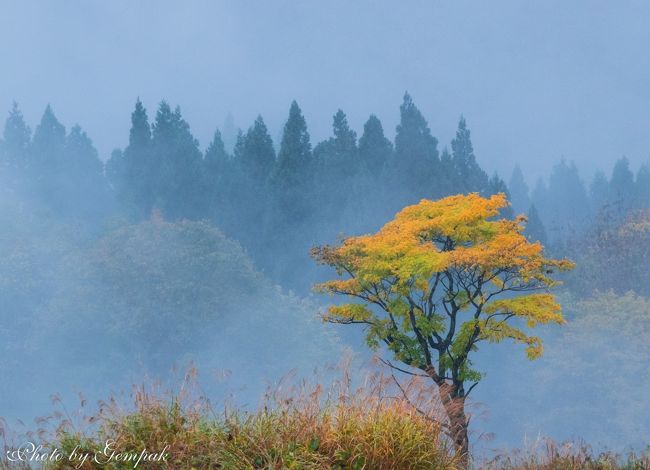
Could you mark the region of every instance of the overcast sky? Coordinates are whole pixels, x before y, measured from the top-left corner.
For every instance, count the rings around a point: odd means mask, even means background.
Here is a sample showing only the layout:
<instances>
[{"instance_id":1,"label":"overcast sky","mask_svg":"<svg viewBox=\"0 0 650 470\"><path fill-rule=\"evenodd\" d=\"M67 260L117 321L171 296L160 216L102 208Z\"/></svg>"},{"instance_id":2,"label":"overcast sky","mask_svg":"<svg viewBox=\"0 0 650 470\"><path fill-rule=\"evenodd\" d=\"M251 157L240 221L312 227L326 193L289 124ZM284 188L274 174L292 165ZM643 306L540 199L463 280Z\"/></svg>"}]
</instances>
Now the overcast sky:
<instances>
[{"instance_id":1,"label":"overcast sky","mask_svg":"<svg viewBox=\"0 0 650 470\"><path fill-rule=\"evenodd\" d=\"M497 170L508 179L515 161L529 174L529 183L563 156L576 162L590 177L596 167L609 171L615 159L626 154L636 167L650 158L650 1L475 0L422 1L340 0L315 1L263 0L257 1L69 0L0 0L0 110L7 111L16 99L33 128L49 102L67 128L78 122L91 136L104 159L113 148L124 146L128 137L129 117L136 97L140 96L152 116L160 99L179 104L203 148L230 110L238 127L248 127L259 112L264 116L275 140L293 98L303 107L314 142L329 135L332 115L341 107L358 133L370 113L378 114L392 139L398 118L398 107L405 89L411 93L443 147L449 143L461 113L468 119L478 160L490 173Z\"/></svg>"}]
</instances>

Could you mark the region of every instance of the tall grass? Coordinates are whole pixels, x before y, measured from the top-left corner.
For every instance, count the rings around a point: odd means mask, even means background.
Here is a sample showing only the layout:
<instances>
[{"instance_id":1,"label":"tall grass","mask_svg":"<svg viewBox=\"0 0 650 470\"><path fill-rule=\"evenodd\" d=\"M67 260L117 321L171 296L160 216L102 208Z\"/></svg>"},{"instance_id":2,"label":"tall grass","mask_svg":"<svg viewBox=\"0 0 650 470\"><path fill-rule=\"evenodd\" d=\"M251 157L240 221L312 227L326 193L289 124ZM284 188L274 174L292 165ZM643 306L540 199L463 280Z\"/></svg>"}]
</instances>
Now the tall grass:
<instances>
[{"instance_id":1,"label":"tall grass","mask_svg":"<svg viewBox=\"0 0 650 470\"><path fill-rule=\"evenodd\" d=\"M57 410L50 416L38 420L40 428L21 437L40 441L49 449L58 448L63 456L97 453L102 456L107 441L112 441L114 450L137 454L141 451L156 452L166 449L167 457L163 462L139 461L138 469L168 469L363 470L458 470L463 460L454 455L453 447L445 436L443 416L433 389L416 377L398 385L393 375L371 374L358 386L353 386L347 367L343 367L340 378L326 388L316 381L296 381L289 377L267 391L257 409L249 412L225 404L217 411L201 391L195 370L188 371L179 391L166 393L156 385L134 387L128 403L112 397L102 402L94 413L87 413L85 399L80 396L80 408L70 414L58 396L53 397ZM550 439L539 439L522 450L503 452L490 459L475 460L471 468L486 470L650 470L650 455L593 453L589 447L580 443L557 444ZM43 464L44 469L56 470L78 468L84 470L99 468L111 469L134 468L134 461L99 464L90 460L83 463L65 458L58 462ZM3 458L10 449L6 428L0 418L0 437L5 444ZM23 463L9 465L6 459L0 458L0 468L21 469L30 468Z\"/></svg>"},{"instance_id":2,"label":"tall grass","mask_svg":"<svg viewBox=\"0 0 650 470\"><path fill-rule=\"evenodd\" d=\"M386 377L379 374L369 375L361 386L352 387L350 377L346 374L327 389L315 382L285 380L267 392L259 408L251 413L225 406L218 411L192 386L191 373L180 392L171 395L161 393L153 387L137 387L132 394L132 401L126 408L113 399L101 403L96 413L75 418L59 413L57 425L52 424L47 443L50 448L59 448L64 455L102 452L107 440L114 441L114 449L138 452L144 449L155 453L168 446L166 463L141 461L137 468L210 469L352 469L399 469L454 470L458 462L439 422L431 417L424 398L415 409L419 384L411 383L404 386L411 397L407 401L402 392L394 388ZM49 469L133 468L133 463L101 465L90 461L81 464L65 459L44 466Z\"/></svg>"},{"instance_id":3,"label":"tall grass","mask_svg":"<svg viewBox=\"0 0 650 470\"><path fill-rule=\"evenodd\" d=\"M621 455L611 452L594 453L588 445L582 442L566 442L559 444L549 438L540 438L521 449L508 452L504 452L489 460L485 460L476 467L482 470L650 470L650 453L638 454L631 452L626 455Z\"/></svg>"}]
</instances>

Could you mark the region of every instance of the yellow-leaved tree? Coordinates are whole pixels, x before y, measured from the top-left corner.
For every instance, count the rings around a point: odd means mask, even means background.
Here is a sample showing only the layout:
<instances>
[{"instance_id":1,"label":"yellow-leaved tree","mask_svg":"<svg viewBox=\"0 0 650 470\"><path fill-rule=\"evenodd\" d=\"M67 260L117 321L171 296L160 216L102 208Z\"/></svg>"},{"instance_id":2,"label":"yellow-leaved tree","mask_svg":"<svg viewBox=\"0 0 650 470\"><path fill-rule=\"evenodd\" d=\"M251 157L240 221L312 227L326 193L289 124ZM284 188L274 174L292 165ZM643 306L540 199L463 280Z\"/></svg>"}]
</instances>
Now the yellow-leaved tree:
<instances>
[{"instance_id":1,"label":"yellow-leaved tree","mask_svg":"<svg viewBox=\"0 0 650 470\"><path fill-rule=\"evenodd\" d=\"M384 345L406 368L386 363L400 370L425 375L436 384L448 419L447 428L458 452L468 461L468 417L465 410L466 398L481 378L480 373L473 369L470 357L481 341L496 342L509 339L525 345L527 355L532 359L539 357L543 350L540 338L527 334L526 329L550 322L563 323L561 308L549 289L559 283L550 277L554 271L572 269L571 261L545 258L541 243L531 243L523 233L525 218L519 216L516 220L498 219L500 210L509 205L503 193L486 198L474 194L450 196L437 201L425 200L405 208L375 234L346 238L338 246L313 247L312 255L318 262L335 268L340 278L316 285L318 291L353 297L355 302L330 306L324 318L333 323L366 325L368 344L375 349Z\"/></svg>"}]
</instances>

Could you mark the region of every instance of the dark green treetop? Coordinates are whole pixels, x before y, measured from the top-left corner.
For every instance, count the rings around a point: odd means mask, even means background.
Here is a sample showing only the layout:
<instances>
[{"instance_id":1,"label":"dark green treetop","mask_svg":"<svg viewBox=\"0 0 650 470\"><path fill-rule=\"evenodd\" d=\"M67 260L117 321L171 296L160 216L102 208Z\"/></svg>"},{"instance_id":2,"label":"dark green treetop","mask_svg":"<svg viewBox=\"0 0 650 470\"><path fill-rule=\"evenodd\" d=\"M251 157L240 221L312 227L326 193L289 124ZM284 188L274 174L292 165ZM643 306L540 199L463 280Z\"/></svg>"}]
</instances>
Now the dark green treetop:
<instances>
[{"instance_id":1,"label":"dark green treetop","mask_svg":"<svg viewBox=\"0 0 650 470\"><path fill-rule=\"evenodd\" d=\"M25 122L23 115L15 101L8 117L5 122L2 145L0 154L2 154L10 166L18 168L23 168L26 162L25 161L30 143L31 135L31 130Z\"/></svg>"},{"instance_id":2,"label":"dark green treetop","mask_svg":"<svg viewBox=\"0 0 650 470\"><path fill-rule=\"evenodd\" d=\"M530 206L527 216L528 221L525 227L524 233L528 239L532 242L539 241L545 246L547 239L546 231L543 224L538 212L534 204Z\"/></svg>"},{"instance_id":3,"label":"dark green treetop","mask_svg":"<svg viewBox=\"0 0 650 470\"><path fill-rule=\"evenodd\" d=\"M452 153L452 158L456 174L455 179L459 192L467 193L474 192L481 192L486 190L488 183L488 176L480 167L476 161L472 144L470 131L467 127L465 118L461 116L455 138L451 141Z\"/></svg>"},{"instance_id":4,"label":"dark green treetop","mask_svg":"<svg viewBox=\"0 0 650 470\"><path fill-rule=\"evenodd\" d=\"M434 179L438 168L439 158L437 147L438 140L432 135L427 122L409 94L405 93L400 110L400 122L396 128L394 164L396 168L397 184L402 185L407 183L411 193L420 197L430 197L438 193Z\"/></svg>"},{"instance_id":5,"label":"dark green treetop","mask_svg":"<svg viewBox=\"0 0 650 470\"><path fill-rule=\"evenodd\" d=\"M512 207L517 214L522 213L529 207L531 203L530 199L529 188L524 178L524 176L519 164L516 164L513 170L508 186L511 196Z\"/></svg>"},{"instance_id":6,"label":"dark green treetop","mask_svg":"<svg viewBox=\"0 0 650 470\"><path fill-rule=\"evenodd\" d=\"M359 155L362 171L367 171L376 176L382 172L387 162L391 159L393 151L393 146L391 141L385 137L383 128L381 122L375 115L371 115L364 125L364 130L362 135L359 140Z\"/></svg>"},{"instance_id":7,"label":"dark green treetop","mask_svg":"<svg viewBox=\"0 0 650 470\"><path fill-rule=\"evenodd\" d=\"M262 116L258 116L254 123L243 136L237 152L238 161L245 176L251 179L254 184L259 185L265 184L270 175L274 165L276 157L272 139L264 122Z\"/></svg>"}]
</instances>

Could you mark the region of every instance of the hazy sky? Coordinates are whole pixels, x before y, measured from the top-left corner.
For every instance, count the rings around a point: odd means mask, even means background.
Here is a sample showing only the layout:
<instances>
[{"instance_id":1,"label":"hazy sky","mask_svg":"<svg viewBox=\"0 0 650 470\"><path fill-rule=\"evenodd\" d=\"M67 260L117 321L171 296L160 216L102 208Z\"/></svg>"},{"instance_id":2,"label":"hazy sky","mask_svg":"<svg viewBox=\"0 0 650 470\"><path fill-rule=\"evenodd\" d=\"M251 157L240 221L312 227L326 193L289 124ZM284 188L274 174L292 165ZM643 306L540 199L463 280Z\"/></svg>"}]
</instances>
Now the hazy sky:
<instances>
[{"instance_id":1,"label":"hazy sky","mask_svg":"<svg viewBox=\"0 0 650 470\"><path fill-rule=\"evenodd\" d=\"M103 158L128 139L129 115L139 95L152 115L161 98L180 106L203 148L230 110L238 126L248 127L258 113L264 115L275 140L293 98L303 107L314 142L329 135L332 114L341 106L358 132L370 113L378 114L392 138L403 92L409 90L443 147L451 141L460 113L467 117L480 163L490 172L498 170L507 178L517 160L530 175L546 174L554 161L564 156L589 173L599 167L609 171L614 159L627 154L635 167L650 158L650 2L581 0L442 1L262 0L258 1L66 0L0 0L0 110L9 110L12 101L17 100L33 128L48 101L66 127L78 122L90 133Z\"/></svg>"}]
</instances>

